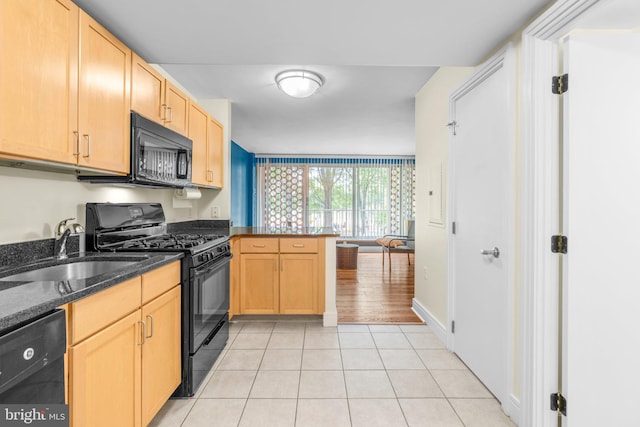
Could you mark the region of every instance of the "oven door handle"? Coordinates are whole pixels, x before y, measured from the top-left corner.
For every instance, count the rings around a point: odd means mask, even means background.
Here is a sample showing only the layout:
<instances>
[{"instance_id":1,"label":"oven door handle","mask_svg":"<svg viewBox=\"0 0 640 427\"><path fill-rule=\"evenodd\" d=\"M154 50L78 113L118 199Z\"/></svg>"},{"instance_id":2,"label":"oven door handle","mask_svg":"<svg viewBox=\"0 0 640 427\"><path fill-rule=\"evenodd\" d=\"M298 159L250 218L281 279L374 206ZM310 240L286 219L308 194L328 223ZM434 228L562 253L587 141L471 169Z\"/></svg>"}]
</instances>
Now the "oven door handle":
<instances>
[{"instance_id":1,"label":"oven door handle","mask_svg":"<svg viewBox=\"0 0 640 427\"><path fill-rule=\"evenodd\" d=\"M215 259L212 263L199 266L195 268L195 274L200 275L216 269L225 264L229 263L233 256L230 252L221 258Z\"/></svg>"}]
</instances>

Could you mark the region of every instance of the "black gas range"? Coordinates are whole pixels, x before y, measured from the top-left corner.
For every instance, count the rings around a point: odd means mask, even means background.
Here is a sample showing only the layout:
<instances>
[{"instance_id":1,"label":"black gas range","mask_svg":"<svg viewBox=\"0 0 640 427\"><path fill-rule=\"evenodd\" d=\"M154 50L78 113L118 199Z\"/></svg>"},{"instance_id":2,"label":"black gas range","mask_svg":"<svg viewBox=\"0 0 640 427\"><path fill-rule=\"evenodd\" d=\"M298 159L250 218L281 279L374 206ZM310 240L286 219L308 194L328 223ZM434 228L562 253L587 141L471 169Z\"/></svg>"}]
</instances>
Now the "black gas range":
<instances>
[{"instance_id":1,"label":"black gas range","mask_svg":"<svg viewBox=\"0 0 640 427\"><path fill-rule=\"evenodd\" d=\"M116 204L106 203L87 203L86 208L86 248L98 251L131 252L182 252L184 256L181 268L182 300L182 382L175 392L173 397L188 397L194 394L226 344L228 336L229 284L229 262L232 256L228 236L202 233L200 228L197 233L168 233L162 204L142 203Z\"/></svg>"}]
</instances>

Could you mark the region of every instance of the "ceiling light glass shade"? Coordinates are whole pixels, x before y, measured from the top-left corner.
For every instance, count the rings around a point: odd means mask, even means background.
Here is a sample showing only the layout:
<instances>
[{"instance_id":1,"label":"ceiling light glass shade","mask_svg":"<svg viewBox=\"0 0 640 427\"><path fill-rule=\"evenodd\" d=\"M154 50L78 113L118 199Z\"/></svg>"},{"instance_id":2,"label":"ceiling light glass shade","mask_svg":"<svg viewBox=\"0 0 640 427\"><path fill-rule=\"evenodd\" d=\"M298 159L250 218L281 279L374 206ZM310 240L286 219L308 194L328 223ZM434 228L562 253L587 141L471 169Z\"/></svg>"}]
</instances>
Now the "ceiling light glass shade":
<instances>
[{"instance_id":1,"label":"ceiling light glass shade","mask_svg":"<svg viewBox=\"0 0 640 427\"><path fill-rule=\"evenodd\" d=\"M302 70L288 70L278 74L275 79L279 88L288 95L293 97L300 98L308 97L315 93L324 83L322 77L314 72Z\"/></svg>"}]
</instances>

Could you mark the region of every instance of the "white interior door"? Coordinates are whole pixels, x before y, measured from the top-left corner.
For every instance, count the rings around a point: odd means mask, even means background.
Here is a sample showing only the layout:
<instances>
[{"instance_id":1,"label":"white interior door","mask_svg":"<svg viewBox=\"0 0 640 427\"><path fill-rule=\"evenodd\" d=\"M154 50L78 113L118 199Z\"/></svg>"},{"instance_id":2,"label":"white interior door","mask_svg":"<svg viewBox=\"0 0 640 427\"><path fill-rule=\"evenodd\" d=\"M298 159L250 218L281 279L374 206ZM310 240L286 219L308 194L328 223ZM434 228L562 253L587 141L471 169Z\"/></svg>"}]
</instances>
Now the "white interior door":
<instances>
[{"instance_id":1,"label":"white interior door","mask_svg":"<svg viewBox=\"0 0 640 427\"><path fill-rule=\"evenodd\" d=\"M638 268L640 256L640 34L636 33L572 34L565 43L564 71L569 73L569 90L564 95L564 168L565 220L569 254L563 256L564 289L563 393L567 399L567 416L564 423L572 427L609 426L640 426L640 418L638 385L640 380L640 276Z\"/></svg>"},{"instance_id":2,"label":"white interior door","mask_svg":"<svg viewBox=\"0 0 640 427\"><path fill-rule=\"evenodd\" d=\"M507 395L508 356L509 314L508 306L510 263L512 259L510 239L511 216L514 208L512 196L512 137L510 124L513 119L510 108L510 71L502 60L488 66L488 70L477 73L452 96L452 117L456 124L450 144L450 166L452 170L450 200L451 217L456 227L455 235L451 235L450 270L453 289L453 319L456 323L453 338L453 350L503 404Z\"/></svg>"}]
</instances>

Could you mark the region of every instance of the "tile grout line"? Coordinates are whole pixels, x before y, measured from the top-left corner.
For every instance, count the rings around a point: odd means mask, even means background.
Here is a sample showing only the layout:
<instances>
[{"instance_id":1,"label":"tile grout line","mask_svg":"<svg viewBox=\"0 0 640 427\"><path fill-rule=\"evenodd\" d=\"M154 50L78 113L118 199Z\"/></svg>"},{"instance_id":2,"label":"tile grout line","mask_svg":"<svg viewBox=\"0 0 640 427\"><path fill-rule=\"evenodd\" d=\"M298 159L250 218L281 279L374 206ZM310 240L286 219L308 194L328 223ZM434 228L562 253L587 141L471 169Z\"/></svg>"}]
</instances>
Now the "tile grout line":
<instances>
[{"instance_id":1,"label":"tile grout line","mask_svg":"<svg viewBox=\"0 0 640 427\"><path fill-rule=\"evenodd\" d=\"M266 347L271 338L271 334L273 333L273 328L269 336L269 341L268 339L266 344L261 358L257 368L256 373L246 398L242 411L238 420L237 427L241 426L240 425L246 409L256 380L266 353ZM244 325L243 327L242 329L244 329ZM239 330L238 336L240 332Z\"/></svg>"},{"instance_id":2,"label":"tile grout line","mask_svg":"<svg viewBox=\"0 0 640 427\"><path fill-rule=\"evenodd\" d=\"M307 322L305 322L304 327L302 345L301 359L300 364L300 368L298 378L298 385L296 399L296 407L294 415L294 427L297 423L297 416L299 407L300 397L301 378L302 370L302 366L304 358L305 343L307 331Z\"/></svg>"},{"instance_id":3,"label":"tile grout line","mask_svg":"<svg viewBox=\"0 0 640 427\"><path fill-rule=\"evenodd\" d=\"M417 352L417 351L414 347L414 350L420 359L427 370L427 371L442 394L447 403L451 409L456 415L463 427L466 427L466 425L458 413L455 408L451 403L449 398L444 391L441 386L432 374L431 370ZM413 349L413 343L410 342ZM404 330L402 334L406 334ZM408 340L408 337L405 338Z\"/></svg>"},{"instance_id":4,"label":"tile grout line","mask_svg":"<svg viewBox=\"0 0 640 427\"><path fill-rule=\"evenodd\" d=\"M336 333L338 340L338 344L341 363L342 369L342 375L343 377L345 394L350 425L353 426L353 420L351 410L350 398L348 393L346 377L344 364L344 360L342 354L342 344L340 340L340 334L339 329L340 328L336 327Z\"/></svg>"}]
</instances>

